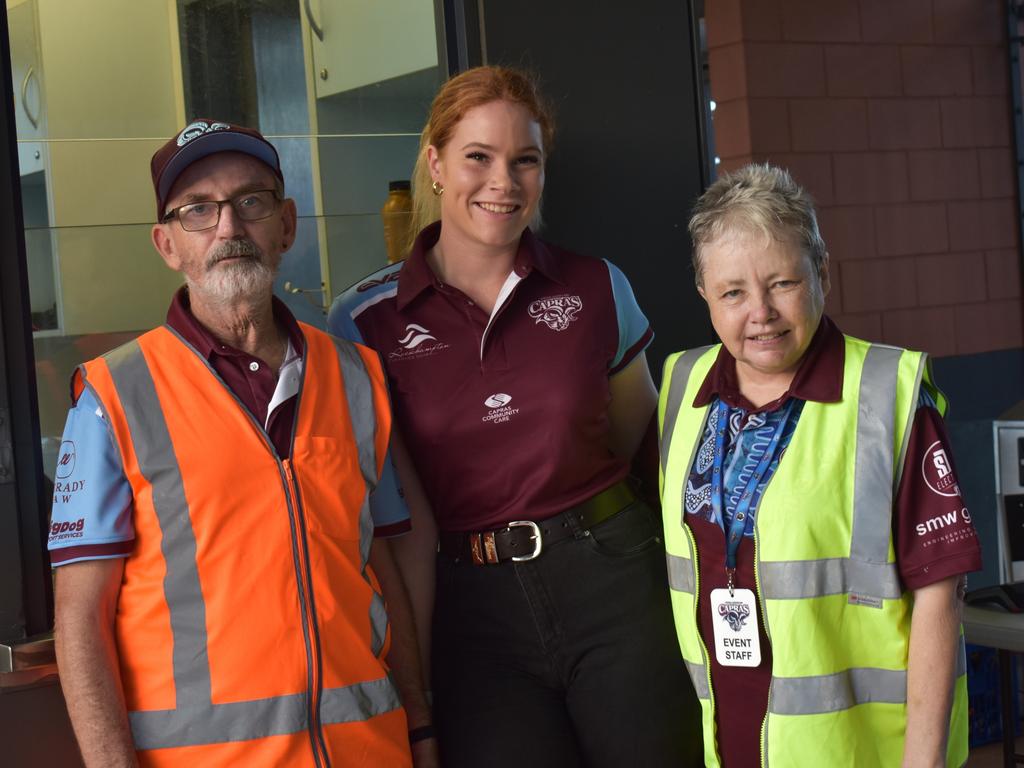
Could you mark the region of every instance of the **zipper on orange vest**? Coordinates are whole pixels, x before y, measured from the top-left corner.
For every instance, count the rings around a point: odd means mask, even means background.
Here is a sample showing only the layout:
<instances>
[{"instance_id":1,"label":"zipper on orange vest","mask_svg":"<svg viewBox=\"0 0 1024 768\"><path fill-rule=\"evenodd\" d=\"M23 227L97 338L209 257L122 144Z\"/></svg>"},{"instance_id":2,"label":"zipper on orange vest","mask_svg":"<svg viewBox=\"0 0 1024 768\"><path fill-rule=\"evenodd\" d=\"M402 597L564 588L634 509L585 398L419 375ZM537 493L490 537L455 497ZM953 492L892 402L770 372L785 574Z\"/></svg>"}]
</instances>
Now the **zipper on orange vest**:
<instances>
[{"instance_id":1,"label":"zipper on orange vest","mask_svg":"<svg viewBox=\"0 0 1024 768\"><path fill-rule=\"evenodd\" d=\"M312 688L309 692L311 704L310 709L311 720L310 725L315 766L326 766L330 764L324 749L321 734L320 709L321 673L318 662L319 656L319 643L313 611L312 585L309 578L309 557L306 542L305 519L301 514L298 490L290 459L283 459L282 464L287 480L287 491L288 503L295 515L297 544L296 549L299 555L300 565L300 584L307 606L306 621L311 650L309 661L312 671Z\"/></svg>"}]
</instances>

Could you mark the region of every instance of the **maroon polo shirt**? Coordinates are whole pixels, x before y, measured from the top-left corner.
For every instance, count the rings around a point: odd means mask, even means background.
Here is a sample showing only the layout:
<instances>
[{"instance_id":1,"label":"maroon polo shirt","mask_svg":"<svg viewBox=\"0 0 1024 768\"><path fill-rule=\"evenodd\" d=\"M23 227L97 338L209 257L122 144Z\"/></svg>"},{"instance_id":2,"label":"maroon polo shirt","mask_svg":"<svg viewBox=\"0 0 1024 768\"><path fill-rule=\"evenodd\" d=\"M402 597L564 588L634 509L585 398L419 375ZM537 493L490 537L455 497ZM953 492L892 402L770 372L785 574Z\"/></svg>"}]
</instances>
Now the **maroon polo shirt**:
<instances>
[{"instance_id":1,"label":"maroon polo shirt","mask_svg":"<svg viewBox=\"0 0 1024 768\"><path fill-rule=\"evenodd\" d=\"M515 286L499 300L493 318L461 291L438 280L425 257L440 235L439 223L424 230L404 264L383 269L337 299L328 323L332 332L366 344L380 353L390 381L393 410L441 529L450 531L496 529L513 520L541 520L577 504L626 477L629 464L609 451L609 377L640 355L653 336L621 274L606 262L577 255L542 242L526 230L514 261Z\"/></svg>"},{"instance_id":2,"label":"maroon polo shirt","mask_svg":"<svg viewBox=\"0 0 1024 768\"><path fill-rule=\"evenodd\" d=\"M950 513L968 510L959 491L948 436L941 416L933 407L921 406L917 410L910 434L904 470L894 503L893 532L897 564L904 587L909 591L982 568L980 548L969 514L953 515L953 524L934 525L936 518L945 521ZM725 534L719 525L695 515L686 515L697 544L699 572L698 622L702 638L709 651L709 662L716 703L717 743L724 768L741 768L759 763L760 731L767 709L772 660L771 647L759 620L762 661L757 669L719 666L715 653L710 598L711 590L725 585ZM829 318L823 317L788 391L778 399L757 409L739 391L735 360L723 346L694 399L694 406L705 406L718 396L731 407L751 411L776 411L791 397L820 402L838 402L842 397L845 349L843 334ZM753 589L755 584L753 538L743 537L737 553L736 585ZM937 483L930 460L940 450L948 457L950 473Z\"/></svg>"},{"instance_id":3,"label":"maroon polo shirt","mask_svg":"<svg viewBox=\"0 0 1024 768\"><path fill-rule=\"evenodd\" d=\"M271 414L267 423L267 411L277 385L278 372L261 359L222 343L194 317L190 309L187 285L175 293L167 315L167 325L176 332L204 358L261 426L267 424L266 431L281 459L289 458L290 454L296 399L292 397L278 405ZM295 351L303 356L305 348L304 338L296 320L283 302L273 296L272 301L273 316L278 325L285 329Z\"/></svg>"}]
</instances>

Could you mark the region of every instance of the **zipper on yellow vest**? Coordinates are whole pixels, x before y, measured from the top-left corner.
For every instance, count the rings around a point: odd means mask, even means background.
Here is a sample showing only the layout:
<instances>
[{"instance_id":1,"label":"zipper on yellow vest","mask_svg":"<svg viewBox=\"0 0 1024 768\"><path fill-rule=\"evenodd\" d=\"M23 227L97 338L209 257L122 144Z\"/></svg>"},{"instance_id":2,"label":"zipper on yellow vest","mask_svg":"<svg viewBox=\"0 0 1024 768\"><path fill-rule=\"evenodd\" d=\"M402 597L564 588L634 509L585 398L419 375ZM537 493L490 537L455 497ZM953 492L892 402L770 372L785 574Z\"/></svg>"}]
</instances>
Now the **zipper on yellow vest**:
<instances>
[{"instance_id":1,"label":"zipper on yellow vest","mask_svg":"<svg viewBox=\"0 0 1024 768\"><path fill-rule=\"evenodd\" d=\"M694 627L699 627L699 620L700 572L696 543L692 533L688 526L684 523L682 527L689 543L691 559L694 575L694 591L693 595ZM712 715L712 726L714 723L715 701L711 678L709 653L699 630L695 633L703 656L704 667L708 693L709 705ZM721 765L721 759L716 746L715 750L719 765Z\"/></svg>"},{"instance_id":2,"label":"zipper on yellow vest","mask_svg":"<svg viewBox=\"0 0 1024 768\"><path fill-rule=\"evenodd\" d=\"M767 641L771 647L771 637L767 617L767 613L762 594L760 570L759 545L759 539L757 527L757 521L755 518L753 541L754 539L754 559L755 593L761 619ZM762 768L766 768L768 764L766 749L766 743L768 720L771 707L772 684L770 680L766 705L766 710L762 724L760 736L760 755ZM761 501L765 495L762 493Z\"/></svg>"}]
</instances>

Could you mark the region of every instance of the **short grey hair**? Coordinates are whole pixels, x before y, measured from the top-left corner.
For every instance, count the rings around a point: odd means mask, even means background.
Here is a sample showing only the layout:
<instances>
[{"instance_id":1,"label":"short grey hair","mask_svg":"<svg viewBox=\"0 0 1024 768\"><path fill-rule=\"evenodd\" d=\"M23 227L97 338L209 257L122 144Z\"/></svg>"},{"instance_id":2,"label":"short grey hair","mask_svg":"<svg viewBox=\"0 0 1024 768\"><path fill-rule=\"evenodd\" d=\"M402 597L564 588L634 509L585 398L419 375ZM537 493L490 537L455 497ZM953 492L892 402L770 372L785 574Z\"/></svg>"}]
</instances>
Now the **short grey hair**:
<instances>
[{"instance_id":1,"label":"short grey hair","mask_svg":"<svg viewBox=\"0 0 1024 768\"><path fill-rule=\"evenodd\" d=\"M692 261L697 285L703 285L702 249L728 231L760 234L773 241L793 243L807 255L816 271L820 271L827 255L825 244L820 234L813 201L809 194L797 184L787 170L765 163L747 165L716 180L701 196L695 205L688 226L693 245Z\"/></svg>"}]
</instances>

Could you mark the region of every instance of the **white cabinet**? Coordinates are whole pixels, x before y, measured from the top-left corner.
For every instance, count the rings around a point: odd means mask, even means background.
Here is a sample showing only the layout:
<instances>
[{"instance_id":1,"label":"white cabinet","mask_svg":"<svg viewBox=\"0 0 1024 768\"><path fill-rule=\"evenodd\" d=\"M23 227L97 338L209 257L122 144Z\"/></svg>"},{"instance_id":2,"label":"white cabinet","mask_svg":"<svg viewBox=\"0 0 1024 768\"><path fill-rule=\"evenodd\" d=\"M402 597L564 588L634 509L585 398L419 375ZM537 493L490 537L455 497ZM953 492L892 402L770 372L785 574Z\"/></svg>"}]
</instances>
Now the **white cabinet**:
<instances>
[{"instance_id":1,"label":"white cabinet","mask_svg":"<svg viewBox=\"0 0 1024 768\"><path fill-rule=\"evenodd\" d=\"M38 41L35 3L31 0L9 1L7 5L17 132L19 141L19 168L22 176L44 170L45 164L45 146L41 140L46 136L46 127L40 58L38 54Z\"/></svg>"},{"instance_id":2,"label":"white cabinet","mask_svg":"<svg viewBox=\"0 0 1024 768\"><path fill-rule=\"evenodd\" d=\"M312 44L317 99L436 67L438 62L434 3L422 0L303 0L314 38Z\"/></svg>"}]
</instances>

